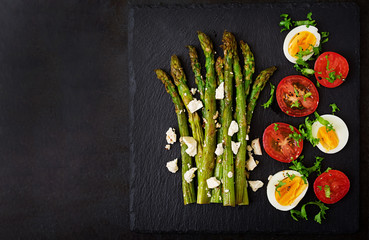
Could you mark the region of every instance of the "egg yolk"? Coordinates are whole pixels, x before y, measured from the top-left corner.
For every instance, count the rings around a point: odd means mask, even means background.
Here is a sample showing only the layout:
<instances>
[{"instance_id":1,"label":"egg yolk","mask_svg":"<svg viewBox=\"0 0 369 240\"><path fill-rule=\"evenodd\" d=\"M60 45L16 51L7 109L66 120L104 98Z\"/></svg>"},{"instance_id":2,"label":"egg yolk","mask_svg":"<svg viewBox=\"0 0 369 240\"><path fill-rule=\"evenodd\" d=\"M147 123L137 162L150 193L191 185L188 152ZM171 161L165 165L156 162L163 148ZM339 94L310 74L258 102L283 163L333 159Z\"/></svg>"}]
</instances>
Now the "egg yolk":
<instances>
[{"instance_id":1,"label":"egg yolk","mask_svg":"<svg viewBox=\"0 0 369 240\"><path fill-rule=\"evenodd\" d=\"M318 131L317 136L318 137L321 144L327 151L331 150L337 147L339 142L339 140L335 131L333 130L327 131L326 127L324 126L322 127L320 127Z\"/></svg>"},{"instance_id":2,"label":"egg yolk","mask_svg":"<svg viewBox=\"0 0 369 240\"><path fill-rule=\"evenodd\" d=\"M288 177L282 180L282 183L280 187L276 188L275 197L277 201L280 205L287 206L292 204L295 200L304 190L307 186L302 178L297 176L293 176L292 180Z\"/></svg>"},{"instance_id":3,"label":"egg yolk","mask_svg":"<svg viewBox=\"0 0 369 240\"><path fill-rule=\"evenodd\" d=\"M291 40L289 44L288 51L290 55L297 58L296 55L300 50L300 46L301 47L303 51L309 49L311 49L316 43L316 39L315 35L308 31L304 31L297 33Z\"/></svg>"}]
</instances>

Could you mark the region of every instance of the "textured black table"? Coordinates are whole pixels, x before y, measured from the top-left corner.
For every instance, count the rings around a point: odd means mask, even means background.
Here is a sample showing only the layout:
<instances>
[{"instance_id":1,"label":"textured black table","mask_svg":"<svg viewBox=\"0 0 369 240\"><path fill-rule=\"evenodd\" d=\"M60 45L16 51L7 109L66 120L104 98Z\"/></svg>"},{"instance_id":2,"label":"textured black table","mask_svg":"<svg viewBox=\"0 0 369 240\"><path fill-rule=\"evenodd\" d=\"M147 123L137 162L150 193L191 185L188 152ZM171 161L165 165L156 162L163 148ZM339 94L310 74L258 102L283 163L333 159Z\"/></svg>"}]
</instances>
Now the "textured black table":
<instances>
[{"instance_id":1,"label":"textured black table","mask_svg":"<svg viewBox=\"0 0 369 240\"><path fill-rule=\"evenodd\" d=\"M369 76L368 64L368 29L363 23L368 23L368 3L359 0L362 27L361 64L362 111L361 160L361 175L360 228L357 234L342 236L295 236L273 235L216 235L196 234L186 235L170 234L160 235L137 234L129 231L128 200L128 108L127 47L127 23L126 16L127 6L125 1L29 1L10 0L1 2L0 15L0 73L1 109L0 132L1 180L0 203L0 239L188 239L368 239L368 144L368 119L369 86L365 76ZM150 4L156 1L133 1Z\"/></svg>"}]
</instances>

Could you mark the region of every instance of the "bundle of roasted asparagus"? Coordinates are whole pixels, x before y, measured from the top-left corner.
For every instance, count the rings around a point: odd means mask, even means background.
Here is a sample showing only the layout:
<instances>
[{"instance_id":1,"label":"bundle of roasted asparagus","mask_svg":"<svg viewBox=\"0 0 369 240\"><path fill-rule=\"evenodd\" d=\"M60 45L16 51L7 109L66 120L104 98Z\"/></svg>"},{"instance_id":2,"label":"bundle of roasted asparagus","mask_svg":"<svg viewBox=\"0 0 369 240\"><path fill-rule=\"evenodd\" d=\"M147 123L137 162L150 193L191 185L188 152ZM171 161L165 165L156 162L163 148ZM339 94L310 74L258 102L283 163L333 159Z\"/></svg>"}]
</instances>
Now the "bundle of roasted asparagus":
<instances>
[{"instance_id":1,"label":"bundle of roasted asparagus","mask_svg":"<svg viewBox=\"0 0 369 240\"><path fill-rule=\"evenodd\" d=\"M243 71L237 52L237 43L233 34L225 31L222 38L224 55L215 61L215 54L212 42L209 37L202 32L198 32L198 38L205 56L206 79L204 80L201 74L201 68L195 47L188 46L191 64L200 96L200 100L195 100L188 86L186 76L177 56L173 55L171 59L171 74L175 84L162 69L155 69L157 76L164 84L167 92L171 95L175 108L178 120L178 126L181 138L182 174L182 183L184 204L189 204L197 201L198 204L221 203L225 206L249 205L245 164L246 160L246 149L251 120L257 100L266 83L277 67L271 67L261 71L254 82L252 82L255 66L254 57L247 43L240 41L240 46L244 60ZM195 170L197 177L197 194L192 180ZM202 106L202 119L196 110ZM195 157L195 167L191 156ZM232 141L232 137L236 139L237 143ZM235 87L236 94L232 93ZM233 105L235 105L235 110L233 113ZM188 122L191 130L189 131Z\"/></svg>"}]
</instances>

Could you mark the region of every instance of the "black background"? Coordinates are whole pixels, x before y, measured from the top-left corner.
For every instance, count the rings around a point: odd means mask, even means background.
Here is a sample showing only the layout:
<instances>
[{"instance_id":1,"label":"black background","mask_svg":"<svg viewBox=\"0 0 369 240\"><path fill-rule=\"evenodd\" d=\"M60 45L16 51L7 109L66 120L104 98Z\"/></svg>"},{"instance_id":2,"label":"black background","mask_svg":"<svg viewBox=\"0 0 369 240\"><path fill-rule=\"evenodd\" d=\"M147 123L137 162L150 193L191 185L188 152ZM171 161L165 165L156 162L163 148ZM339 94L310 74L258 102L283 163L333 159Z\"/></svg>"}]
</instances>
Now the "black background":
<instances>
[{"instance_id":1,"label":"black background","mask_svg":"<svg viewBox=\"0 0 369 240\"><path fill-rule=\"evenodd\" d=\"M369 75L368 64L368 5L365 0L357 1L360 7L361 35L361 130L360 229L356 234L323 236L263 235L257 234L217 235L197 234L186 235L170 234L138 234L129 231L129 173L128 154L129 148L128 125L127 18L127 1L62 1L10 0L0 2L0 154L1 159L0 176L0 239L7 239L157 239L246 239L368 239L368 136L369 87L367 79ZM153 4L157 1L131 1L135 4ZM193 1L168 1L162 3L192 3ZM197 1L207 3L218 3L223 1Z\"/></svg>"}]
</instances>

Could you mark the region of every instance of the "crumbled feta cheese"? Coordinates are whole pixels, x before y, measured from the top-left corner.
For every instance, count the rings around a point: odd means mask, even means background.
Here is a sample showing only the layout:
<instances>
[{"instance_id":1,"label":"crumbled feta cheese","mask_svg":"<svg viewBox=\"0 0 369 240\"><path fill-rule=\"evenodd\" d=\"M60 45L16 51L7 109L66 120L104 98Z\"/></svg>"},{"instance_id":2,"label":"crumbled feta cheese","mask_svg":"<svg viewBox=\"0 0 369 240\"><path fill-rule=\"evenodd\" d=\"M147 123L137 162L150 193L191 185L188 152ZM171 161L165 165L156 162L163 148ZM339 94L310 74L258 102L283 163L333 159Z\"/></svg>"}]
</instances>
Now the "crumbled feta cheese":
<instances>
[{"instance_id":1,"label":"crumbled feta cheese","mask_svg":"<svg viewBox=\"0 0 369 240\"><path fill-rule=\"evenodd\" d=\"M228 136L233 136L233 134L238 132L239 130L239 128L237 122L233 120L230 125L228 131Z\"/></svg>"},{"instance_id":2,"label":"crumbled feta cheese","mask_svg":"<svg viewBox=\"0 0 369 240\"><path fill-rule=\"evenodd\" d=\"M249 158L246 162L246 168L248 171L252 171L257 165L259 163L255 161L250 151L249 154Z\"/></svg>"},{"instance_id":3,"label":"crumbled feta cheese","mask_svg":"<svg viewBox=\"0 0 369 240\"><path fill-rule=\"evenodd\" d=\"M191 88L191 90L190 90L193 96L194 95L196 94L197 88Z\"/></svg>"},{"instance_id":4,"label":"crumbled feta cheese","mask_svg":"<svg viewBox=\"0 0 369 240\"><path fill-rule=\"evenodd\" d=\"M223 145L224 144L220 143L219 144L218 143L215 151L215 154L218 156L222 155L224 151Z\"/></svg>"},{"instance_id":5,"label":"crumbled feta cheese","mask_svg":"<svg viewBox=\"0 0 369 240\"><path fill-rule=\"evenodd\" d=\"M220 83L218 87L216 89L215 98L218 99L224 99L224 82Z\"/></svg>"},{"instance_id":6,"label":"crumbled feta cheese","mask_svg":"<svg viewBox=\"0 0 369 240\"><path fill-rule=\"evenodd\" d=\"M231 143L231 147L234 154L237 154L238 151L241 143L239 142L235 143L237 142L232 141Z\"/></svg>"},{"instance_id":7,"label":"crumbled feta cheese","mask_svg":"<svg viewBox=\"0 0 369 240\"><path fill-rule=\"evenodd\" d=\"M246 135L246 138L245 138L247 142L249 139L249 135Z\"/></svg>"},{"instance_id":8,"label":"crumbled feta cheese","mask_svg":"<svg viewBox=\"0 0 369 240\"><path fill-rule=\"evenodd\" d=\"M232 178L233 177L233 173L231 172L232 171L228 172L227 176L229 177L227 178Z\"/></svg>"},{"instance_id":9,"label":"crumbled feta cheese","mask_svg":"<svg viewBox=\"0 0 369 240\"><path fill-rule=\"evenodd\" d=\"M207 121L204 117L203 120L204 124L207 124Z\"/></svg>"},{"instance_id":10,"label":"crumbled feta cheese","mask_svg":"<svg viewBox=\"0 0 369 240\"><path fill-rule=\"evenodd\" d=\"M207 195L210 199L211 195L210 192L207 192Z\"/></svg>"},{"instance_id":11,"label":"crumbled feta cheese","mask_svg":"<svg viewBox=\"0 0 369 240\"><path fill-rule=\"evenodd\" d=\"M166 166L169 171L173 173L177 172L178 170L177 162L178 160L177 158L173 160L166 163Z\"/></svg>"},{"instance_id":12,"label":"crumbled feta cheese","mask_svg":"<svg viewBox=\"0 0 369 240\"><path fill-rule=\"evenodd\" d=\"M249 185L254 192L256 192L259 188L263 187L264 183L262 181L258 180L254 181L248 181Z\"/></svg>"},{"instance_id":13,"label":"crumbled feta cheese","mask_svg":"<svg viewBox=\"0 0 369 240\"><path fill-rule=\"evenodd\" d=\"M175 129L170 127L167 131L166 134L166 140L168 144L172 144L176 142L176 136L177 138L175 131Z\"/></svg>"},{"instance_id":14,"label":"crumbled feta cheese","mask_svg":"<svg viewBox=\"0 0 369 240\"><path fill-rule=\"evenodd\" d=\"M190 112L193 113L202 108L203 106L203 104L201 100L197 100L195 97L193 100L189 102L187 106Z\"/></svg>"},{"instance_id":15,"label":"crumbled feta cheese","mask_svg":"<svg viewBox=\"0 0 369 240\"><path fill-rule=\"evenodd\" d=\"M251 146L249 145L248 144L246 148L248 152L251 152L253 150Z\"/></svg>"},{"instance_id":16,"label":"crumbled feta cheese","mask_svg":"<svg viewBox=\"0 0 369 240\"><path fill-rule=\"evenodd\" d=\"M216 123L216 128L221 128L221 124L220 123Z\"/></svg>"},{"instance_id":17,"label":"crumbled feta cheese","mask_svg":"<svg viewBox=\"0 0 369 240\"><path fill-rule=\"evenodd\" d=\"M170 146L171 147L168 143L165 147L165 149L170 150Z\"/></svg>"},{"instance_id":18,"label":"crumbled feta cheese","mask_svg":"<svg viewBox=\"0 0 369 240\"><path fill-rule=\"evenodd\" d=\"M274 176L270 175L268 177L268 181Z\"/></svg>"},{"instance_id":19,"label":"crumbled feta cheese","mask_svg":"<svg viewBox=\"0 0 369 240\"><path fill-rule=\"evenodd\" d=\"M192 181L195 176L194 172L198 169L196 168L193 168L189 169L189 170L185 172L184 177L185 181L189 183L192 182Z\"/></svg>"},{"instance_id":20,"label":"crumbled feta cheese","mask_svg":"<svg viewBox=\"0 0 369 240\"><path fill-rule=\"evenodd\" d=\"M251 145L255 155L262 155L261 147L260 145L259 138L257 138L253 140L252 141Z\"/></svg>"},{"instance_id":21,"label":"crumbled feta cheese","mask_svg":"<svg viewBox=\"0 0 369 240\"><path fill-rule=\"evenodd\" d=\"M219 114L219 112L217 110L215 114L213 117L214 120L218 118Z\"/></svg>"},{"instance_id":22,"label":"crumbled feta cheese","mask_svg":"<svg viewBox=\"0 0 369 240\"><path fill-rule=\"evenodd\" d=\"M206 180L208 188L210 189L218 187L220 185L220 181L215 178L217 177L212 177Z\"/></svg>"},{"instance_id":23,"label":"crumbled feta cheese","mask_svg":"<svg viewBox=\"0 0 369 240\"><path fill-rule=\"evenodd\" d=\"M230 191L227 189L224 190L225 194L226 193Z\"/></svg>"},{"instance_id":24,"label":"crumbled feta cheese","mask_svg":"<svg viewBox=\"0 0 369 240\"><path fill-rule=\"evenodd\" d=\"M197 153L197 144L196 140L192 137L190 137L186 136L188 137L183 137L182 139L183 141L187 146L188 147L185 152L190 156L192 157L196 155Z\"/></svg>"}]
</instances>

